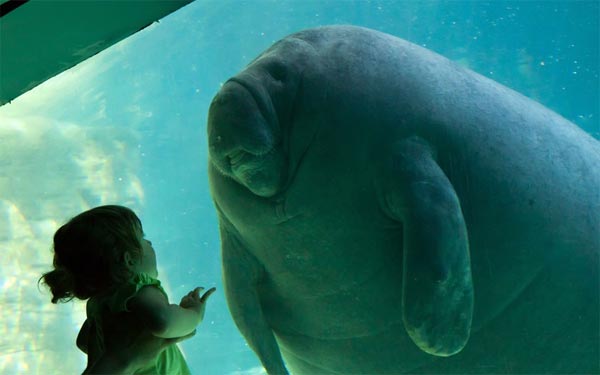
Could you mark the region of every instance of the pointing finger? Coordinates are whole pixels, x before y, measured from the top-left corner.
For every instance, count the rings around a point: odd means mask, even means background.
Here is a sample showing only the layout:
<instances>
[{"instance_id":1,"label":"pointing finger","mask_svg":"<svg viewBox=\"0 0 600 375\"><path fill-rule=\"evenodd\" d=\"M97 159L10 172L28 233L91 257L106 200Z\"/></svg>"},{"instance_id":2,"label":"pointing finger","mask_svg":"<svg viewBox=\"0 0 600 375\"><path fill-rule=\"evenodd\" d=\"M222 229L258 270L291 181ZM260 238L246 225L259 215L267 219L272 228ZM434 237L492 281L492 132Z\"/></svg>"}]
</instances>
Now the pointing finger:
<instances>
[{"instance_id":1,"label":"pointing finger","mask_svg":"<svg viewBox=\"0 0 600 375\"><path fill-rule=\"evenodd\" d=\"M203 304L216 290L215 286L204 293L200 300Z\"/></svg>"}]
</instances>

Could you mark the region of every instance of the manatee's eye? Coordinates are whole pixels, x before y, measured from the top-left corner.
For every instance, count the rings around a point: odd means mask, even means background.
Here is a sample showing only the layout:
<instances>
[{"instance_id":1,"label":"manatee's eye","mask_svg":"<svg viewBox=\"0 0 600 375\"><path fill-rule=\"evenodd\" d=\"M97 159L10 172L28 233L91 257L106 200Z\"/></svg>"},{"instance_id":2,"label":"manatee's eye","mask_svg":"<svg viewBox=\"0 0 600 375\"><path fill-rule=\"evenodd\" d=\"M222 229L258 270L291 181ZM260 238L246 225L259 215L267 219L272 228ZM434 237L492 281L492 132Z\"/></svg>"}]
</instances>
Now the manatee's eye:
<instances>
[{"instance_id":1,"label":"manatee's eye","mask_svg":"<svg viewBox=\"0 0 600 375\"><path fill-rule=\"evenodd\" d=\"M274 61L268 64L267 70L274 80L279 81L285 81L287 77L287 71L286 67L282 62L278 61Z\"/></svg>"}]
</instances>

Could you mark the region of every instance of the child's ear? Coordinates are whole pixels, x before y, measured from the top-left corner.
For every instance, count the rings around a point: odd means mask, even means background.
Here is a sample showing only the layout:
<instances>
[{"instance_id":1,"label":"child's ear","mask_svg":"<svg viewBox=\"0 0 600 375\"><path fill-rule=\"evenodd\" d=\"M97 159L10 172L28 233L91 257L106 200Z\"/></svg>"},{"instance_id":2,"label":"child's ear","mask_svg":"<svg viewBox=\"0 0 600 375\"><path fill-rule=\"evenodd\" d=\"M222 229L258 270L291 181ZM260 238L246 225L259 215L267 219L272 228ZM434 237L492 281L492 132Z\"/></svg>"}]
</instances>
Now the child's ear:
<instances>
[{"instance_id":1,"label":"child's ear","mask_svg":"<svg viewBox=\"0 0 600 375\"><path fill-rule=\"evenodd\" d=\"M129 268L133 267L135 264L136 263L135 260L130 251L125 251L124 256L125 265Z\"/></svg>"}]
</instances>

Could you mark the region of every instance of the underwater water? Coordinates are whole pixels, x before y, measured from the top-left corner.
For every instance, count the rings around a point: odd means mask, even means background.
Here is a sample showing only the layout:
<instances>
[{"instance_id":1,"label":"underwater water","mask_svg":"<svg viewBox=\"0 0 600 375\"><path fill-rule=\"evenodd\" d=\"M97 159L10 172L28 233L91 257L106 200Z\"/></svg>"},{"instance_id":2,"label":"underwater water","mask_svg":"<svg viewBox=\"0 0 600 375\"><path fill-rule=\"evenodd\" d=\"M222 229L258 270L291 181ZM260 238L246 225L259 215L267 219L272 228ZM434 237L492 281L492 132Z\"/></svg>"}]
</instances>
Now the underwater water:
<instances>
[{"instance_id":1,"label":"underwater water","mask_svg":"<svg viewBox=\"0 0 600 375\"><path fill-rule=\"evenodd\" d=\"M222 287L217 220L208 191L206 121L208 105L222 83L278 39L301 29L328 24L352 24L377 29L422 45L532 98L569 119L596 138L600 138L599 105L599 1L204 1L198 0L0 108L0 249L2 256L0 267L0 374L71 374L83 371L86 357L75 347L75 338L85 318L85 302L51 305L49 292L37 287L37 278L51 267L51 239L58 226L77 213L97 205L113 203L130 206L138 213L157 252L160 279L174 302L196 286L218 287L208 304L206 316L195 337L181 344L193 374L259 374L262 368L235 327L227 309Z\"/></svg>"}]
</instances>

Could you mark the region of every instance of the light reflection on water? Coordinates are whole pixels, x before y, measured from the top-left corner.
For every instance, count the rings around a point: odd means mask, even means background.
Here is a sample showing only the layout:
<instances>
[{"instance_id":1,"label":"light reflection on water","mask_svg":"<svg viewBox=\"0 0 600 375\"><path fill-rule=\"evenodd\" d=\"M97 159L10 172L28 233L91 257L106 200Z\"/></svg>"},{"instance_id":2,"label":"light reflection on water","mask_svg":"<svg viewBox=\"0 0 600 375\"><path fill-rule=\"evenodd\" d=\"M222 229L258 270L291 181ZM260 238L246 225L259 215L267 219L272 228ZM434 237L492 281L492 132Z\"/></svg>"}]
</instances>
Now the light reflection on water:
<instances>
[{"instance_id":1,"label":"light reflection on water","mask_svg":"<svg viewBox=\"0 0 600 375\"><path fill-rule=\"evenodd\" d=\"M36 117L15 119L3 117L0 132L4 165L1 170L5 177L0 186L0 250L3 260L0 264L0 302L3 317L0 322L0 374L21 374L78 373L84 368L84 355L72 355L76 349L74 340L85 317L85 303L51 304L49 294L45 288L38 289L37 280L52 264L51 239L57 227L70 217L95 205L111 202L127 202L135 208L143 202L143 192L136 174L136 154L121 145L133 143L131 131L110 129L89 129L73 124L50 123ZM126 183L117 183L119 175L125 177Z\"/></svg>"}]
</instances>

